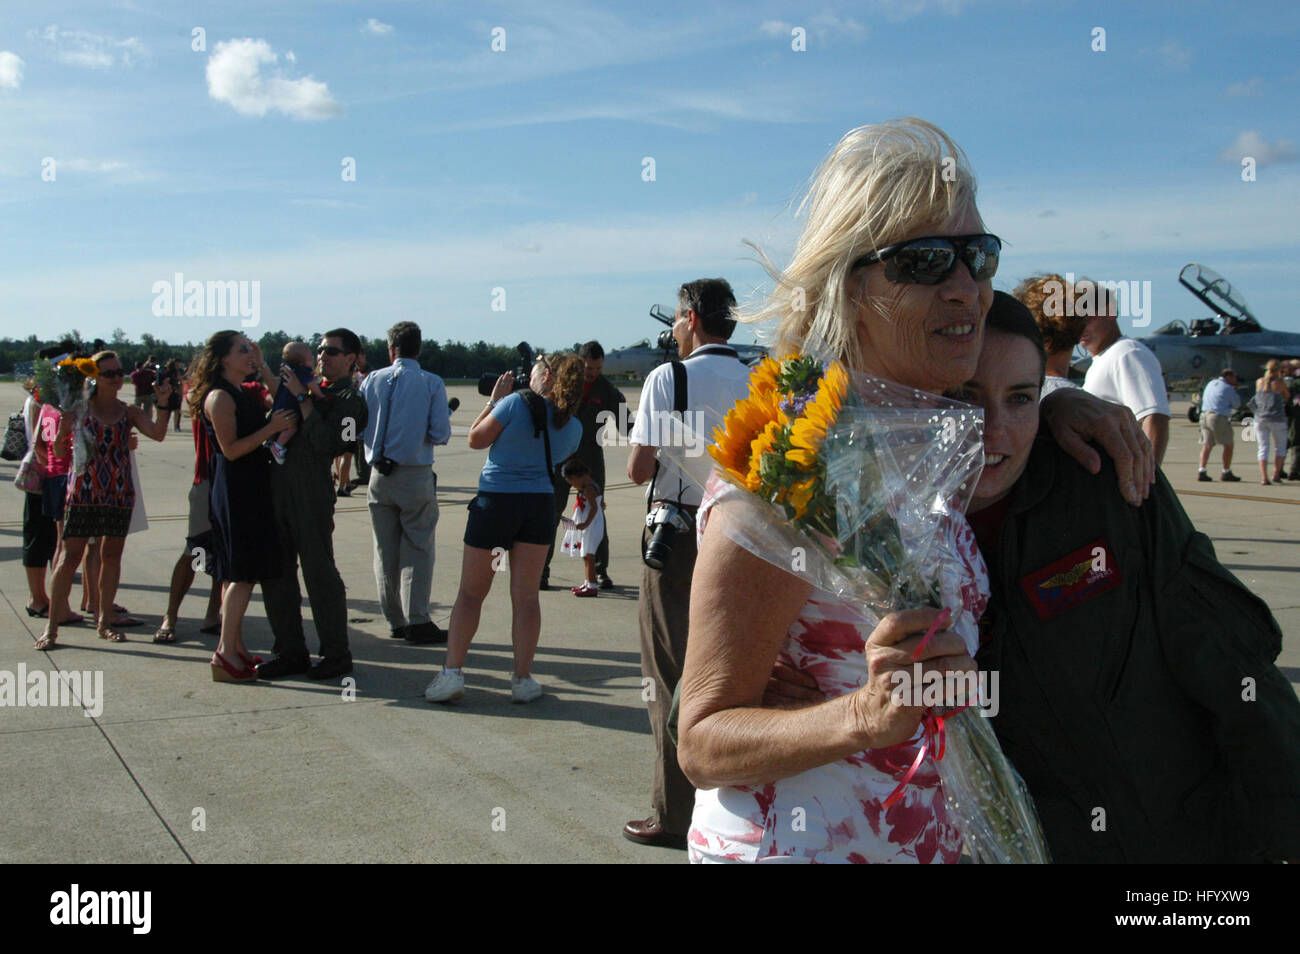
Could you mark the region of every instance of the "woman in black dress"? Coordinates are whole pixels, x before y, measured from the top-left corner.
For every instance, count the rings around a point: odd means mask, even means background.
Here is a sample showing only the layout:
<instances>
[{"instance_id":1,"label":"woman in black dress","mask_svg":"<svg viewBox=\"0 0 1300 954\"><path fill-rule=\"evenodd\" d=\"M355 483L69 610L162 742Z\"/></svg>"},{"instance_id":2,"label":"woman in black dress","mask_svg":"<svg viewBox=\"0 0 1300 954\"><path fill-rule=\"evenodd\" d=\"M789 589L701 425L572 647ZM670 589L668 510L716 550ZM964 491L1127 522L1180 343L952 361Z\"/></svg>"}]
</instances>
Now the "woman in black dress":
<instances>
[{"instance_id":1,"label":"woman in black dress","mask_svg":"<svg viewBox=\"0 0 1300 954\"><path fill-rule=\"evenodd\" d=\"M255 660L246 653L241 628L254 584L279 575L280 558L271 510L269 476L270 456L263 444L273 435L296 422L296 414L279 410L267 418L265 404L258 394L241 386L260 361L254 345L238 331L221 331L212 336L195 363L189 400L192 417L201 417L213 449L211 483L211 517L216 577L223 585L221 636L210 664L213 681L250 681L256 679Z\"/></svg>"}]
</instances>

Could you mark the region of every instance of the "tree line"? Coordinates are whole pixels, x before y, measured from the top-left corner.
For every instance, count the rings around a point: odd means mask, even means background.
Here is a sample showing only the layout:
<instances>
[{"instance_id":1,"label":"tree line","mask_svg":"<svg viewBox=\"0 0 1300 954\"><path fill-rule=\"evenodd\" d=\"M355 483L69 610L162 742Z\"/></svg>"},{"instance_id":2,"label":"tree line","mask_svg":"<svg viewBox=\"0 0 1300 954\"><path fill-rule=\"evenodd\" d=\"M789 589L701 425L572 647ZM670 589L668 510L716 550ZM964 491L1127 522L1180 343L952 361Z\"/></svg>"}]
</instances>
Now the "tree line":
<instances>
[{"instance_id":1,"label":"tree line","mask_svg":"<svg viewBox=\"0 0 1300 954\"><path fill-rule=\"evenodd\" d=\"M75 329L47 340L31 334L27 339L0 338L0 374L29 373L30 366L39 350L68 341L75 343L78 349L92 354L97 350L111 350L117 353L125 368L132 369L150 356L160 364L177 357L186 365L202 347L202 343L172 344L148 334L141 335L138 340L129 339L121 329L116 329L110 339L85 339ZM491 344L481 341L468 345L462 342L423 340L418 360L422 368L446 378L477 378L485 372L498 373L516 368L521 360L515 347ZM274 368L278 366L283 345L296 338L282 331L264 333L257 341L267 361ZM369 370L389 365L386 339L360 337ZM302 339L314 349L320 344L320 334Z\"/></svg>"}]
</instances>

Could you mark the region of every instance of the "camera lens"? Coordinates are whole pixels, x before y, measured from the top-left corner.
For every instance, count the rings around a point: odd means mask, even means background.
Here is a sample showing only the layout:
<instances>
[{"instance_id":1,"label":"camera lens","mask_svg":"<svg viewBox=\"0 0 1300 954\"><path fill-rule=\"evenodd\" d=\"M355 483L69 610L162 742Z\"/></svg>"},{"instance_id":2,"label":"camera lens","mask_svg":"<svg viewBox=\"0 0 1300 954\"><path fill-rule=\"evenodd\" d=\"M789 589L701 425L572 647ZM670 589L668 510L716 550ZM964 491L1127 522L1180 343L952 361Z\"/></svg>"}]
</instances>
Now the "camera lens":
<instances>
[{"instance_id":1,"label":"camera lens","mask_svg":"<svg viewBox=\"0 0 1300 954\"><path fill-rule=\"evenodd\" d=\"M643 562L652 569L661 570L672 554L672 540L677 529L667 524L658 524L643 554Z\"/></svg>"}]
</instances>

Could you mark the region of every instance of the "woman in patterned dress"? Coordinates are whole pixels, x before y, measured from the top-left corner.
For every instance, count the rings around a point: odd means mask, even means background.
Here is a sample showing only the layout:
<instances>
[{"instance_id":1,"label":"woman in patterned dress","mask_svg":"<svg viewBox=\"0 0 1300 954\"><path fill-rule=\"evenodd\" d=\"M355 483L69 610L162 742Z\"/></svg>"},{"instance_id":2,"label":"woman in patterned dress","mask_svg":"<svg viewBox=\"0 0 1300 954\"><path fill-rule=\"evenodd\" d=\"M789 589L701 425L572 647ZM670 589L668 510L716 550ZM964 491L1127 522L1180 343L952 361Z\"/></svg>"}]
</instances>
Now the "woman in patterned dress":
<instances>
[{"instance_id":1,"label":"woman in patterned dress","mask_svg":"<svg viewBox=\"0 0 1300 954\"><path fill-rule=\"evenodd\" d=\"M90 538L100 538L98 636L110 642L125 642L125 635L113 627L114 600L118 586L123 549L135 500L129 446L133 428L160 443L168 433L166 403L170 396L170 386L165 382L157 386L159 401L152 420L141 407L126 404L117 398L126 377L116 353L104 350L93 356L96 370L84 416L74 420L75 414L63 413L56 445L59 454L67 454L67 444L73 444L73 467L69 480L61 551L52 583L51 600L54 606L65 606L74 574ZM57 645L58 621L51 619L35 648L45 651Z\"/></svg>"},{"instance_id":2,"label":"woman in patterned dress","mask_svg":"<svg viewBox=\"0 0 1300 954\"><path fill-rule=\"evenodd\" d=\"M943 608L891 613L873 627L855 606L828 595L735 542L727 528L744 520L739 491L714 478L697 517L701 544L692 583L690 633L681 689L679 761L698 791L688 844L692 861L914 863L957 862L961 838L950 820L932 760L921 764L895 803L885 806L919 751L922 708L893 705L894 672L912 675L913 657L929 627L938 628L918 657L926 674L974 670L978 620L988 596L988 574L963 515L949 514L940 586ZM779 319L773 355L801 349L806 340L819 341L851 369L936 394L967 381L977 365L997 260L997 239L987 235L974 201L975 183L961 150L940 128L909 118L853 130L832 151L811 187L805 231L769 305L750 320ZM1078 441L1068 433L1093 433L1124 460L1119 469L1145 488L1151 462L1133 422L1061 391L1043 411L1048 417L1059 407L1070 420L1052 424L1063 447ZM800 708L762 709L764 688L777 663L815 677L825 700Z\"/></svg>"}]
</instances>

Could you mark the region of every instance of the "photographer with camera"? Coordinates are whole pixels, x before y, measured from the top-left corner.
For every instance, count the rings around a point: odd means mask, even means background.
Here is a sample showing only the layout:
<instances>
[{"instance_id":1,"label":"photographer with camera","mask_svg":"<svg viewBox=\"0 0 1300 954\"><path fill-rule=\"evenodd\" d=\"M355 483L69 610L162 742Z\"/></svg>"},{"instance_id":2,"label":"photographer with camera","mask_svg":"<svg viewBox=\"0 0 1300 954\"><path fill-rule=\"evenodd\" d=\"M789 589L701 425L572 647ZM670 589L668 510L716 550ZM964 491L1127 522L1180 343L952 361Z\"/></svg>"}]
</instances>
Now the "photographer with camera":
<instances>
[{"instance_id":1,"label":"photographer with camera","mask_svg":"<svg viewBox=\"0 0 1300 954\"><path fill-rule=\"evenodd\" d=\"M452 702L464 695L463 663L479 624L482 605L508 551L514 669L511 684L513 702L528 703L542 696L542 688L530 675L541 623L538 587L549 544L553 542L557 521L552 483L555 466L570 456L578 446L583 428L575 416L582 394L583 362L576 354L540 355L531 368L530 389L519 389L515 373L505 372L496 381L489 400L469 430L468 443L471 449L489 449L466 525L461 580L451 619L445 667L426 688L425 699L438 703Z\"/></svg>"},{"instance_id":2,"label":"photographer with camera","mask_svg":"<svg viewBox=\"0 0 1300 954\"><path fill-rule=\"evenodd\" d=\"M703 434L711 436L726 410L748 393L749 369L726 343L735 330L735 297L727 280L699 279L680 286L672 334L683 360L662 364L646 376L632 433L627 476L637 484L651 482L647 492L648 512L642 538L643 563L639 613L643 675L654 680L648 710L657 749L652 792L653 815L626 823L622 834L636 843L684 848L694 806L694 790L678 765L676 746L668 736L667 723L671 700L681 674L686 652L691 581L696 558L695 513L701 501L701 491L672 466L656 462L656 448L671 440L672 429L665 423L674 416L689 422L703 422Z\"/></svg>"},{"instance_id":3,"label":"photographer with camera","mask_svg":"<svg viewBox=\"0 0 1300 954\"><path fill-rule=\"evenodd\" d=\"M451 432L446 388L440 376L422 370L416 359L421 347L421 330L414 322L399 322L386 333L391 366L371 372L362 383L361 393L369 412L364 434L365 455L373 470L367 495L375 547L375 569L380 607L394 636L419 645L444 642L447 635L429 618L429 597L435 560L434 535L438 516L433 446L448 444Z\"/></svg>"}]
</instances>

